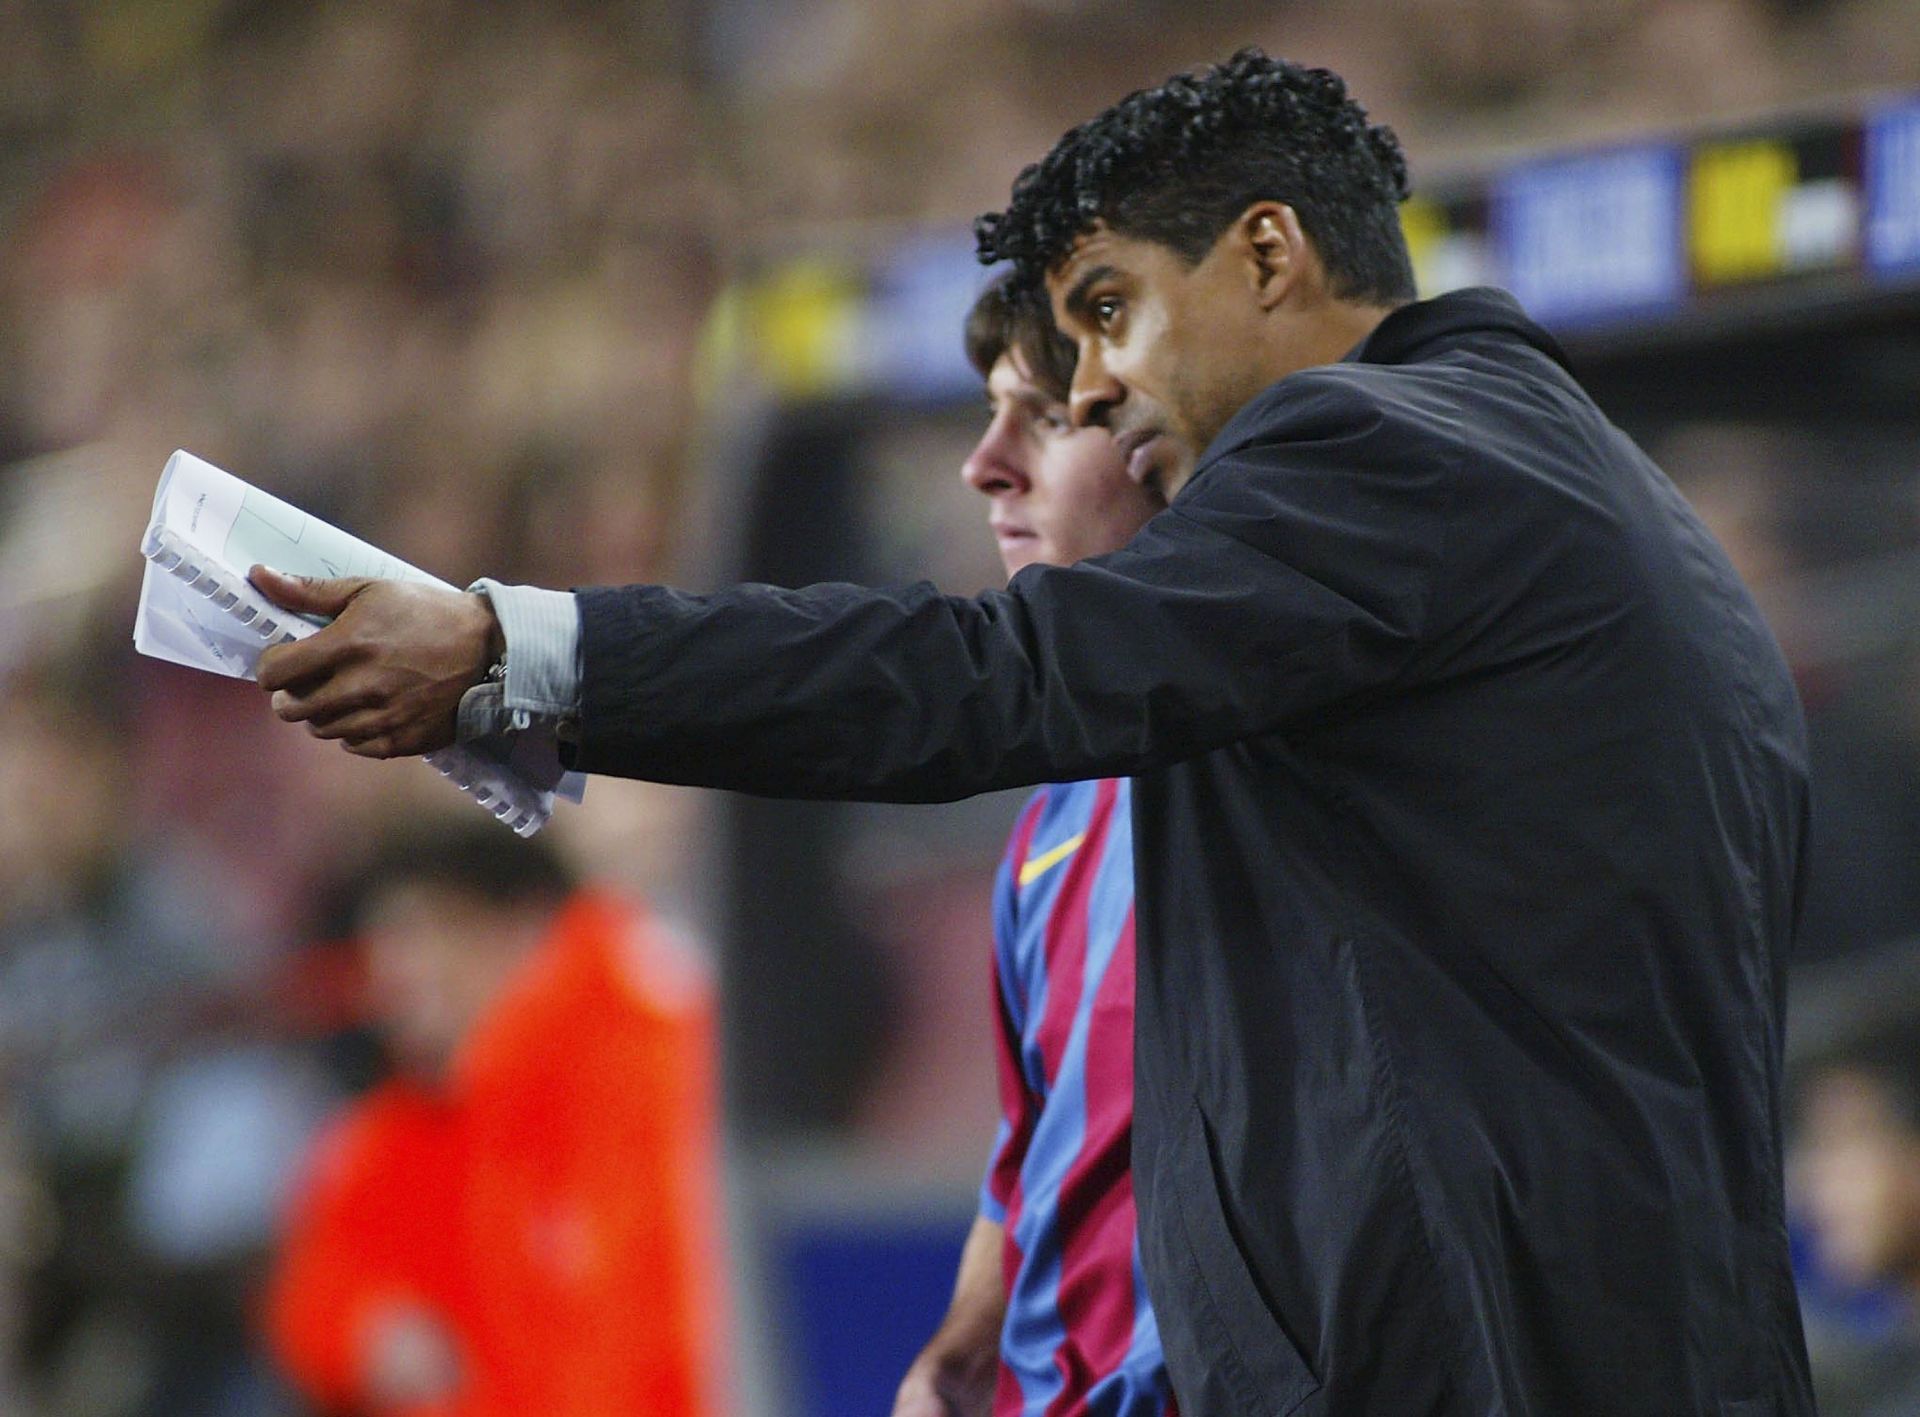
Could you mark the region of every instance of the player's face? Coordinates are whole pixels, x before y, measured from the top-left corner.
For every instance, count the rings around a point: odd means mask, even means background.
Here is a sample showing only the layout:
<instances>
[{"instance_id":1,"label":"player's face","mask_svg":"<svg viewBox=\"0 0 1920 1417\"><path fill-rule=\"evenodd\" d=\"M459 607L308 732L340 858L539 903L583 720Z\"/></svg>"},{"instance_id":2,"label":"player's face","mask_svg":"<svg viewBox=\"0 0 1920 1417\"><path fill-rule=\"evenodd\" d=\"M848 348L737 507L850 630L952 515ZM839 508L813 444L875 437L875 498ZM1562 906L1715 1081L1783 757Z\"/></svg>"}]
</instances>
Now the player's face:
<instances>
[{"instance_id":1,"label":"player's face","mask_svg":"<svg viewBox=\"0 0 1920 1417\"><path fill-rule=\"evenodd\" d=\"M1105 427L1113 433L1131 479L1172 497L1192 474L1196 459L1231 416L1273 378L1261 362L1260 308L1251 298L1241 244L1226 237L1196 265L1189 267L1175 251L1156 242L1121 236L1100 225L1080 239L1046 279L1057 325L1077 346L1078 360L1069 402L1076 425Z\"/></svg>"},{"instance_id":2,"label":"player's face","mask_svg":"<svg viewBox=\"0 0 1920 1417\"><path fill-rule=\"evenodd\" d=\"M1121 548L1165 503L1156 490L1131 478L1111 436L1103 428L1073 428L1066 406L1035 384L1011 354L997 361L986 384L991 413L987 429L963 464L963 480L990 500L989 520L1008 576L1031 564L1064 565Z\"/></svg>"},{"instance_id":3,"label":"player's face","mask_svg":"<svg viewBox=\"0 0 1920 1417\"><path fill-rule=\"evenodd\" d=\"M442 1076L467 1032L496 997L524 954L528 927L496 906L464 892L425 883L404 883L387 888L371 906L365 929L370 1000L378 1023L405 1067L430 1077Z\"/></svg>"}]
</instances>

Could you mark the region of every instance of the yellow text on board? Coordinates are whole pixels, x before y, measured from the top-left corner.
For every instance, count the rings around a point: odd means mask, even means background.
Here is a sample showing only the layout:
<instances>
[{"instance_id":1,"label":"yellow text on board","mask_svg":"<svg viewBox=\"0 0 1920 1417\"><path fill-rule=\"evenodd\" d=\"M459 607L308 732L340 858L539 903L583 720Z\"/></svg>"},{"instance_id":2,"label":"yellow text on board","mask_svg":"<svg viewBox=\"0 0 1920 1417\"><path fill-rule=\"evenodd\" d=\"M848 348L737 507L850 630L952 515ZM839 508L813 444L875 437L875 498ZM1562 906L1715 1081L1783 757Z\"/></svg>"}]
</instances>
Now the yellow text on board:
<instances>
[{"instance_id":1,"label":"yellow text on board","mask_svg":"<svg viewBox=\"0 0 1920 1417\"><path fill-rule=\"evenodd\" d=\"M1701 283L1720 284L1764 278L1781 273L1785 263L1782 220L1787 199L1798 181L1798 162L1792 148L1778 142L1752 141L1708 146L1697 151L1692 162L1689 185L1689 248L1693 269Z\"/></svg>"}]
</instances>

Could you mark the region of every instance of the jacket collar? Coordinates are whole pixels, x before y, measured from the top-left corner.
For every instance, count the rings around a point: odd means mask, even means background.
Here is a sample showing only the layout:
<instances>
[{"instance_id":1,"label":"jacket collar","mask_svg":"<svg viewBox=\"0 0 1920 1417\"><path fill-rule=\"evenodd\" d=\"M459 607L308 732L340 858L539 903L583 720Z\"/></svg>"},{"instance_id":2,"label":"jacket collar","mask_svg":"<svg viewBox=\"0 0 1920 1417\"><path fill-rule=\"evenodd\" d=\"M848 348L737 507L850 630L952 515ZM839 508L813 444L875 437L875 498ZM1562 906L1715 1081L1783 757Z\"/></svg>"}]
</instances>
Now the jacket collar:
<instances>
[{"instance_id":1,"label":"jacket collar","mask_svg":"<svg viewBox=\"0 0 1920 1417\"><path fill-rule=\"evenodd\" d=\"M1393 364L1411 361L1428 345L1456 336L1495 331L1513 335L1541 350L1571 373L1571 363L1555 339L1526 315L1517 301L1505 291L1489 287L1471 287L1397 307L1340 362Z\"/></svg>"},{"instance_id":2,"label":"jacket collar","mask_svg":"<svg viewBox=\"0 0 1920 1417\"><path fill-rule=\"evenodd\" d=\"M1492 287L1471 287L1397 307L1338 362L1347 363L1398 364L1412 362L1436 345L1467 336L1491 333L1506 334L1540 350L1571 373L1571 364L1556 340L1531 319L1509 293ZM1189 488L1214 461L1259 435L1265 425L1272 402L1287 381L1283 378L1257 395L1232 416L1199 458Z\"/></svg>"}]
</instances>

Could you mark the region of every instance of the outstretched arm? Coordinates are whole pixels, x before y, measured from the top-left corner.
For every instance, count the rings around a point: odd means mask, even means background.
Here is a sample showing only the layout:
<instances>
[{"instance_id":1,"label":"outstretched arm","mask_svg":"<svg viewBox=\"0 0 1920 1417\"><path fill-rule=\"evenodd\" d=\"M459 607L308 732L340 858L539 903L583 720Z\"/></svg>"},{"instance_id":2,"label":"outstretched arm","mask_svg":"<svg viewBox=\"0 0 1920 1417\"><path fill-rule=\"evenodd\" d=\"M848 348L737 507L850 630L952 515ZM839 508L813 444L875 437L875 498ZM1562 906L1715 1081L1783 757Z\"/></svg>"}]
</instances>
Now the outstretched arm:
<instances>
[{"instance_id":1,"label":"outstretched arm","mask_svg":"<svg viewBox=\"0 0 1920 1417\"><path fill-rule=\"evenodd\" d=\"M578 592L579 734L571 766L594 772L784 796L930 801L1037 782L1139 773L1267 732L1396 678L1424 639L1453 480L1447 460L1399 439L1375 406L1329 372L1291 378L1286 406L1256 443L1214 461L1122 551L1067 567L1029 567L1004 591L957 599L924 585L891 592L828 584L793 590L744 585L702 597L651 585ZM451 741L459 693L480 674L490 633L477 597L404 595L401 587L320 581L306 591L342 605L335 625L263 657L261 678L279 712L372 757L424 751Z\"/></svg>"}]
</instances>

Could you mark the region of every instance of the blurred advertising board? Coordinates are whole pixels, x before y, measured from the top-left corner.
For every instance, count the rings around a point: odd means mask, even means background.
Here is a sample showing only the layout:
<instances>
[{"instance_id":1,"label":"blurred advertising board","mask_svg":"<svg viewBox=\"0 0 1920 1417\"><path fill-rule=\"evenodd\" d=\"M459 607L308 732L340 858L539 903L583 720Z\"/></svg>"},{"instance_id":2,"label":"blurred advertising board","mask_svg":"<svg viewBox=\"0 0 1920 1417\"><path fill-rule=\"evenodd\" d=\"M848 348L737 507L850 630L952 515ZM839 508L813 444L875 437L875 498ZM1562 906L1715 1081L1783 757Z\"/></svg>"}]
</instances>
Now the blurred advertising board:
<instances>
[{"instance_id":1,"label":"blurred advertising board","mask_svg":"<svg viewBox=\"0 0 1920 1417\"><path fill-rule=\"evenodd\" d=\"M1889 281L1910 285L1920 274L1920 99L1905 99L1849 116L1784 119L1685 138L1531 158L1442 185L1408 203L1406 226L1424 294L1482 282L1507 286L1541 322L1564 331L1652 317L1680 320L1758 295L1818 291L1825 300L1868 296Z\"/></svg>"},{"instance_id":2,"label":"blurred advertising board","mask_svg":"<svg viewBox=\"0 0 1920 1417\"><path fill-rule=\"evenodd\" d=\"M1890 289L1920 290L1920 94L1888 99L1847 114L1787 117L1698 134L1529 156L1423 187L1403 208L1403 222L1424 296L1475 284L1503 285L1547 326L1570 336L1609 329L1678 328L1734 310L1772 310L1798 299L1829 308L1873 300ZM768 267L730 294L726 309L767 312L768 330L743 329L727 345L766 386L786 398L867 393L919 406L974 398L979 382L960 352L959 321L987 276L973 263L971 234L955 229L918 232L885 245L873 260L838 258L830 299L822 295L818 256Z\"/></svg>"}]
</instances>

